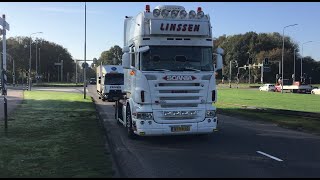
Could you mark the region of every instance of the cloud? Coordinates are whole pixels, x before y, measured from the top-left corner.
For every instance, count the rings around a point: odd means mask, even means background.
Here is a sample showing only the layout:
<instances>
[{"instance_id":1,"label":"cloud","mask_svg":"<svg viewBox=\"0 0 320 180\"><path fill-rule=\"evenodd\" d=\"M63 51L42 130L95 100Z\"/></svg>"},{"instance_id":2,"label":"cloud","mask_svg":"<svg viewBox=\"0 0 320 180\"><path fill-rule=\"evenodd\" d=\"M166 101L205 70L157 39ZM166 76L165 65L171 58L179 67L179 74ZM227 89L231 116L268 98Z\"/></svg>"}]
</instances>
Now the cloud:
<instances>
[{"instance_id":1,"label":"cloud","mask_svg":"<svg viewBox=\"0 0 320 180\"><path fill-rule=\"evenodd\" d=\"M64 13L76 13L83 14L84 12L84 8L82 9L69 8L53 7L41 7L40 10L43 11L49 12ZM97 11L87 10L87 13L90 14L98 14L100 15L104 13L100 11Z\"/></svg>"}]
</instances>

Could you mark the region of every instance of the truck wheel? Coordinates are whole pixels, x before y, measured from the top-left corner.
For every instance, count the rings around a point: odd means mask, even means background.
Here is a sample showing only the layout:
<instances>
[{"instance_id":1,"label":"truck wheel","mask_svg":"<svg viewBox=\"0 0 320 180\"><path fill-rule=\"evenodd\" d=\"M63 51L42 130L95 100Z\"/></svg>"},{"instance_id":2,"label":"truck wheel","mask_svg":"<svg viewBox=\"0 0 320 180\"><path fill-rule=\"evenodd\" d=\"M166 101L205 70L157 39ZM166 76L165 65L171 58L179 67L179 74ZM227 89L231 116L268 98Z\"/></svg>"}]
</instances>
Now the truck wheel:
<instances>
[{"instance_id":1,"label":"truck wheel","mask_svg":"<svg viewBox=\"0 0 320 180\"><path fill-rule=\"evenodd\" d=\"M132 119L131 115L130 108L131 107L127 106L126 115L126 122L127 134L130 139L134 139L136 137L133 131L132 124Z\"/></svg>"}]
</instances>

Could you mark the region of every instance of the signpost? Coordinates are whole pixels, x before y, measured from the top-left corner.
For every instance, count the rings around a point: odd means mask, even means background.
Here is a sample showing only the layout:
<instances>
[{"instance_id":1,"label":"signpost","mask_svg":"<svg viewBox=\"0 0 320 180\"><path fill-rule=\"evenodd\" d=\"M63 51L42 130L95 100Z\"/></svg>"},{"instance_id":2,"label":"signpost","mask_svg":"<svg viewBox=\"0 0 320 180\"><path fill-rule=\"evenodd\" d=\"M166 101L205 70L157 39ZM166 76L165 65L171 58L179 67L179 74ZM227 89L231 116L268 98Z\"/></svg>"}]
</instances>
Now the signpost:
<instances>
[{"instance_id":1,"label":"signpost","mask_svg":"<svg viewBox=\"0 0 320 180\"><path fill-rule=\"evenodd\" d=\"M7 71L6 62L6 55L7 57L6 50L6 30L10 31L9 30L9 25L5 20L5 16L3 13L2 18L0 16L0 24L2 27L1 31L1 35L3 35L3 56L1 64L1 75L2 81L1 79L2 85L2 94L4 98L4 123L5 133L7 133L7 123L8 119L7 114L7 89L6 85L7 81L6 69Z\"/></svg>"}]
</instances>

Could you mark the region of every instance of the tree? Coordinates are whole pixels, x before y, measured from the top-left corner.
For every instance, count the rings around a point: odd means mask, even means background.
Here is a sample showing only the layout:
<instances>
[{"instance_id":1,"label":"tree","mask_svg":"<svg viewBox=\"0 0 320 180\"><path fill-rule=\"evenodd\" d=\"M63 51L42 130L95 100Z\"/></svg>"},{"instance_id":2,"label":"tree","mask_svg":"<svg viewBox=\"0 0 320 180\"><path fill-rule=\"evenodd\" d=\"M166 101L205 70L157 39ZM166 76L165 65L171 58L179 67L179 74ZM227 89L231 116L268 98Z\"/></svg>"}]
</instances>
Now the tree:
<instances>
[{"instance_id":1,"label":"tree","mask_svg":"<svg viewBox=\"0 0 320 180\"><path fill-rule=\"evenodd\" d=\"M117 65L121 64L122 60L122 49L117 45L116 45L107 50L102 52L97 62L97 66L98 64L99 66L102 61L102 64Z\"/></svg>"},{"instance_id":2,"label":"tree","mask_svg":"<svg viewBox=\"0 0 320 180\"><path fill-rule=\"evenodd\" d=\"M225 50L225 54L223 56L224 61L223 74L228 77L229 75L229 67L230 61L234 60L238 60L239 67L243 67L244 65L248 65L248 61L249 57L253 57L253 64L263 63L264 58L268 57L270 64L271 72L265 72L264 77L264 82L275 82L275 78L279 71L279 65L278 61L282 61L282 36L278 33L264 33L246 32L248 33L229 36L225 35L221 36L214 41L214 48L219 47L223 48ZM290 37L285 36L284 53L284 79L291 79L293 72L294 65L293 64L294 54L294 49L298 49L299 52L298 44L292 41ZM310 58L305 57L303 64L303 72L306 72L312 76L312 81L316 83L320 81L320 76L315 74L319 72L319 63ZM261 74L261 68L251 69L251 78L255 81L259 81ZM298 61L301 57L300 53L296 53L296 80L300 80L300 61ZM248 70L240 70L240 78L243 81L248 82L248 77L249 75ZM232 79L234 80L237 74L237 70L232 70ZM236 69L234 65L234 69Z\"/></svg>"},{"instance_id":3,"label":"tree","mask_svg":"<svg viewBox=\"0 0 320 180\"><path fill-rule=\"evenodd\" d=\"M36 39L31 41L31 52L32 56L31 63L31 76L33 80L35 80L36 70L36 47L38 48L38 53L40 47L40 61L38 60L38 74L43 76L43 81L47 80L48 76L50 76L50 81L58 81L58 66L55 66L54 63L58 62L58 56L59 60L63 60L64 67L63 72L64 81L66 81L67 73L74 76L75 69L74 66L74 61L71 55L66 48L53 42L50 42L43 39ZM12 82L13 65L12 60L13 58L15 62L15 68L16 80L19 82L23 81L26 82L25 72L29 69L30 43L30 37L25 37L20 36L16 37L12 37L7 39L7 52L12 58L8 58L7 69L8 78L8 82ZM0 47L2 50L2 41ZM37 55L39 57L39 52Z\"/></svg>"}]
</instances>

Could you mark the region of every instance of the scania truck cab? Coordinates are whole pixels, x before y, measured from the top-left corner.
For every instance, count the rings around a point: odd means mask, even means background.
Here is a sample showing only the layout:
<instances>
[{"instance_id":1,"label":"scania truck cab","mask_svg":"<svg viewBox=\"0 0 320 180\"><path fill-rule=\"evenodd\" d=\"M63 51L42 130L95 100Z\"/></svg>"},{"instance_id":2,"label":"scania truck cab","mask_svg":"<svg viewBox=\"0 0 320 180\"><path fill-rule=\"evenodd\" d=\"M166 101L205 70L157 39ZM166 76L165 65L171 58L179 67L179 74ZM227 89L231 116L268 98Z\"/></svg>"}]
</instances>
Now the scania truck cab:
<instances>
[{"instance_id":1,"label":"scania truck cab","mask_svg":"<svg viewBox=\"0 0 320 180\"><path fill-rule=\"evenodd\" d=\"M209 15L205 15L201 8L187 12L183 6L156 6L152 12L148 4L145 10L134 17L126 17L124 24L124 43L122 61L122 65L124 69L124 98L115 102L115 116L116 120L126 127L129 137L142 136L174 135L191 134L208 134L214 132L217 128L218 121L214 104L217 100L216 81L216 71L222 69L222 58L223 50L220 48L214 49Z\"/></svg>"}]
</instances>

